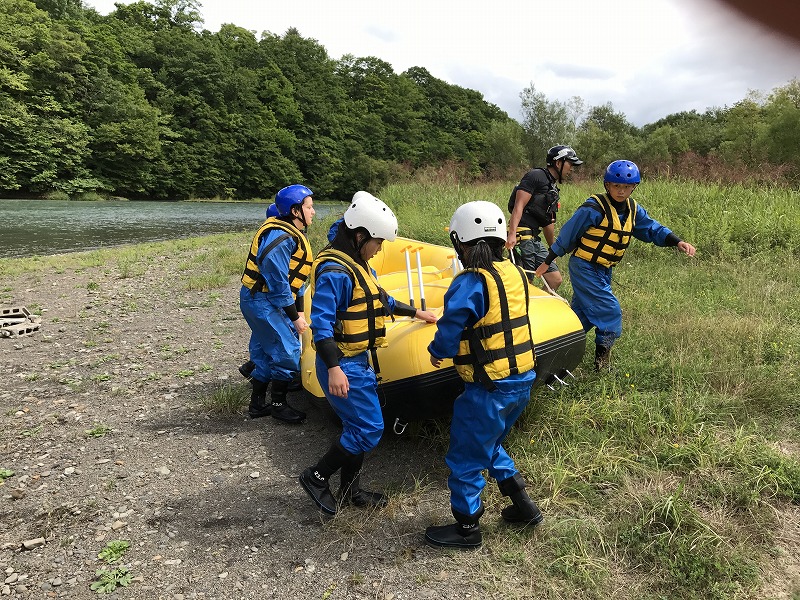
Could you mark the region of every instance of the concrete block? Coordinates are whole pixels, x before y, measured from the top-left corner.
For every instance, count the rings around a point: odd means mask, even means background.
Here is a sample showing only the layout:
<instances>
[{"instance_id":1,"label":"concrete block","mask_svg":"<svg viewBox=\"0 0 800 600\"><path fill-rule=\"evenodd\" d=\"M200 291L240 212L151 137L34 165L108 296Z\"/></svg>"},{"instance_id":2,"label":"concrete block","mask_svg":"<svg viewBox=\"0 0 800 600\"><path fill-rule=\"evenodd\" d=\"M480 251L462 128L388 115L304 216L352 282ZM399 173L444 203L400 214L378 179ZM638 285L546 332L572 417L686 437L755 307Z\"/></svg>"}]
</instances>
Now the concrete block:
<instances>
[{"instance_id":1,"label":"concrete block","mask_svg":"<svg viewBox=\"0 0 800 600\"><path fill-rule=\"evenodd\" d=\"M6 327L12 325L28 322L28 319L22 317L16 318L4 317L0 317L0 327Z\"/></svg>"},{"instance_id":2,"label":"concrete block","mask_svg":"<svg viewBox=\"0 0 800 600\"><path fill-rule=\"evenodd\" d=\"M21 317L26 319L31 316L30 312L26 307L22 306L17 306L19 307L0 308L0 317L7 318L17 318Z\"/></svg>"},{"instance_id":3,"label":"concrete block","mask_svg":"<svg viewBox=\"0 0 800 600\"><path fill-rule=\"evenodd\" d=\"M40 324L36 323L22 323L24 324L11 325L7 327L0 328L0 336L7 337L18 337L30 335L32 334L40 329Z\"/></svg>"}]
</instances>

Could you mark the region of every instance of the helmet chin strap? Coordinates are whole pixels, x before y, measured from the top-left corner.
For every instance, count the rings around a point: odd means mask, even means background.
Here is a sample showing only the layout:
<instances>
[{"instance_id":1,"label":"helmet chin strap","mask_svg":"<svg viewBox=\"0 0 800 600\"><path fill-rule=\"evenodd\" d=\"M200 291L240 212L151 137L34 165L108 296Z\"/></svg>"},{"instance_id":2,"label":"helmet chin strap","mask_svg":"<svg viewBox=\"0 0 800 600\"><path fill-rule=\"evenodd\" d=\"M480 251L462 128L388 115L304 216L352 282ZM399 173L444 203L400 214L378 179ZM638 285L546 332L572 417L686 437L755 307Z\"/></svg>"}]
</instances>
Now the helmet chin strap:
<instances>
[{"instance_id":1,"label":"helmet chin strap","mask_svg":"<svg viewBox=\"0 0 800 600\"><path fill-rule=\"evenodd\" d=\"M304 205L300 204L298 205L294 205L299 207L300 216L298 217L293 216L293 218L298 219L300 220L303 226L302 229L306 229L308 227L308 223L306 221L304 212L302 206Z\"/></svg>"},{"instance_id":2,"label":"helmet chin strap","mask_svg":"<svg viewBox=\"0 0 800 600\"><path fill-rule=\"evenodd\" d=\"M464 265L463 246L458 239L456 232L450 232L449 237L450 235L451 242L455 250L459 260Z\"/></svg>"},{"instance_id":3,"label":"helmet chin strap","mask_svg":"<svg viewBox=\"0 0 800 600\"><path fill-rule=\"evenodd\" d=\"M562 179L563 172L563 168L565 161L565 159L561 159L561 164L558 170L558 183L563 183L563 177Z\"/></svg>"},{"instance_id":4,"label":"helmet chin strap","mask_svg":"<svg viewBox=\"0 0 800 600\"><path fill-rule=\"evenodd\" d=\"M362 234L362 239L359 241L357 233L354 233L353 238L355 248L358 255L361 256L361 252L363 248L372 238L369 234L365 233Z\"/></svg>"}]
</instances>

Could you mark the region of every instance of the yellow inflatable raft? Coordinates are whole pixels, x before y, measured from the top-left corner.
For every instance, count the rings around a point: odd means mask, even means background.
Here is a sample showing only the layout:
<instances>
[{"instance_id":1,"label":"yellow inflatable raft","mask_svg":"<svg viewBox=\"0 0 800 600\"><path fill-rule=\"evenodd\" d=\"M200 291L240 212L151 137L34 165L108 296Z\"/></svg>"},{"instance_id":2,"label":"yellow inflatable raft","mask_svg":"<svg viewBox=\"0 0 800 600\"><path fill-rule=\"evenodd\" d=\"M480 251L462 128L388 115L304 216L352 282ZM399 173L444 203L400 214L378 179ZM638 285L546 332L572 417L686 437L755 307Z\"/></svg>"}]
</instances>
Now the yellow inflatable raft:
<instances>
[{"instance_id":1,"label":"yellow inflatable raft","mask_svg":"<svg viewBox=\"0 0 800 600\"><path fill-rule=\"evenodd\" d=\"M436 331L436 325L405 317L397 317L395 321L386 320L388 347L376 350L377 365L373 364L379 378L379 389L386 426L400 434L409 421L442 416L451 411L453 402L463 388L463 382L457 374L451 360L445 360L438 369L431 365L427 348ZM369 261L377 273L380 286L396 299L442 315L444 295L453 277L462 268L453 249L398 237L394 242L384 242L381 251ZM530 315L537 362L537 385L563 381L581 361L585 350L585 334L577 316L565 302L531 285ZM300 370L304 389L316 398L325 399L314 370L316 356L311 343L312 336L310 329L303 334Z\"/></svg>"}]
</instances>

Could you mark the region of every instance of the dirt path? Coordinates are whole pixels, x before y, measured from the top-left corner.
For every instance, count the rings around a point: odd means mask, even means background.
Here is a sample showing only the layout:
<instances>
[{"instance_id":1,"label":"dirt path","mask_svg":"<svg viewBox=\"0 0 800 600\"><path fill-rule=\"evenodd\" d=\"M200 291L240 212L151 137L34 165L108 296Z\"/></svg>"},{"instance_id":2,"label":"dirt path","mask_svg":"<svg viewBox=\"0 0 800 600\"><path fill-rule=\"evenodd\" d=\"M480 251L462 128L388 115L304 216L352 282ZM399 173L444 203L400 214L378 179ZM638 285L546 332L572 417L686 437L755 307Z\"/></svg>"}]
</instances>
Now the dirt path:
<instances>
[{"instance_id":1,"label":"dirt path","mask_svg":"<svg viewBox=\"0 0 800 600\"><path fill-rule=\"evenodd\" d=\"M292 400L310 413L302 427L285 426L269 418L249 422L241 415L220 415L203 408L205 399L244 382L235 368L246 358L247 329L238 310L238 288L187 292L178 261L159 256L143 274L121 279L104 266L52 274L34 282L22 277L3 282L8 305L42 309L42 330L29 337L0 340L0 419L0 468L15 472L0 487L0 592L6 596L84 598L98 597L89 587L102 563L96 556L109 541L120 539L131 543L118 565L129 567L134 581L111 596L123 598L359 598L394 599L491 597L477 586L473 575L486 558L483 553L449 554L425 547L421 533L427 525L449 520L443 451L424 435L387 436L367 462L364 480L392 493L391 506L375 514L348 508L333 520L323 520L295 481L300 471L313 462L339 431L326 409L297 394Z\"/></svg>"}]
</instances>

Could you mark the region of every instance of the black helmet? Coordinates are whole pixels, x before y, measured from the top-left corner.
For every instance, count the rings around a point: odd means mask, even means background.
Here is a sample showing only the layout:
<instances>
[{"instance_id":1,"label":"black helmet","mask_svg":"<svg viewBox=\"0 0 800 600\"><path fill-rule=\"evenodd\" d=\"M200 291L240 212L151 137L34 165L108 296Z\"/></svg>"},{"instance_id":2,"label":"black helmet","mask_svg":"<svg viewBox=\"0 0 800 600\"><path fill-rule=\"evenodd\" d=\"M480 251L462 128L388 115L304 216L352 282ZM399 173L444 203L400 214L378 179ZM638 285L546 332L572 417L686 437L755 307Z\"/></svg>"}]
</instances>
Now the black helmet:
<instances>
[{"instance_id":1,"label":"black helmet","mask_svg":"<svg viewBox=\"0 0 800 600\"><path fill-rule=\"evenodd\" d=\"M571 147L563 145L557 145L552 147L548 150L546 162L548 166L555 166L556 161L564 159L574 165L579 165L584 162L578 158L576 152Z\"/></svg>"}]
</instances>

